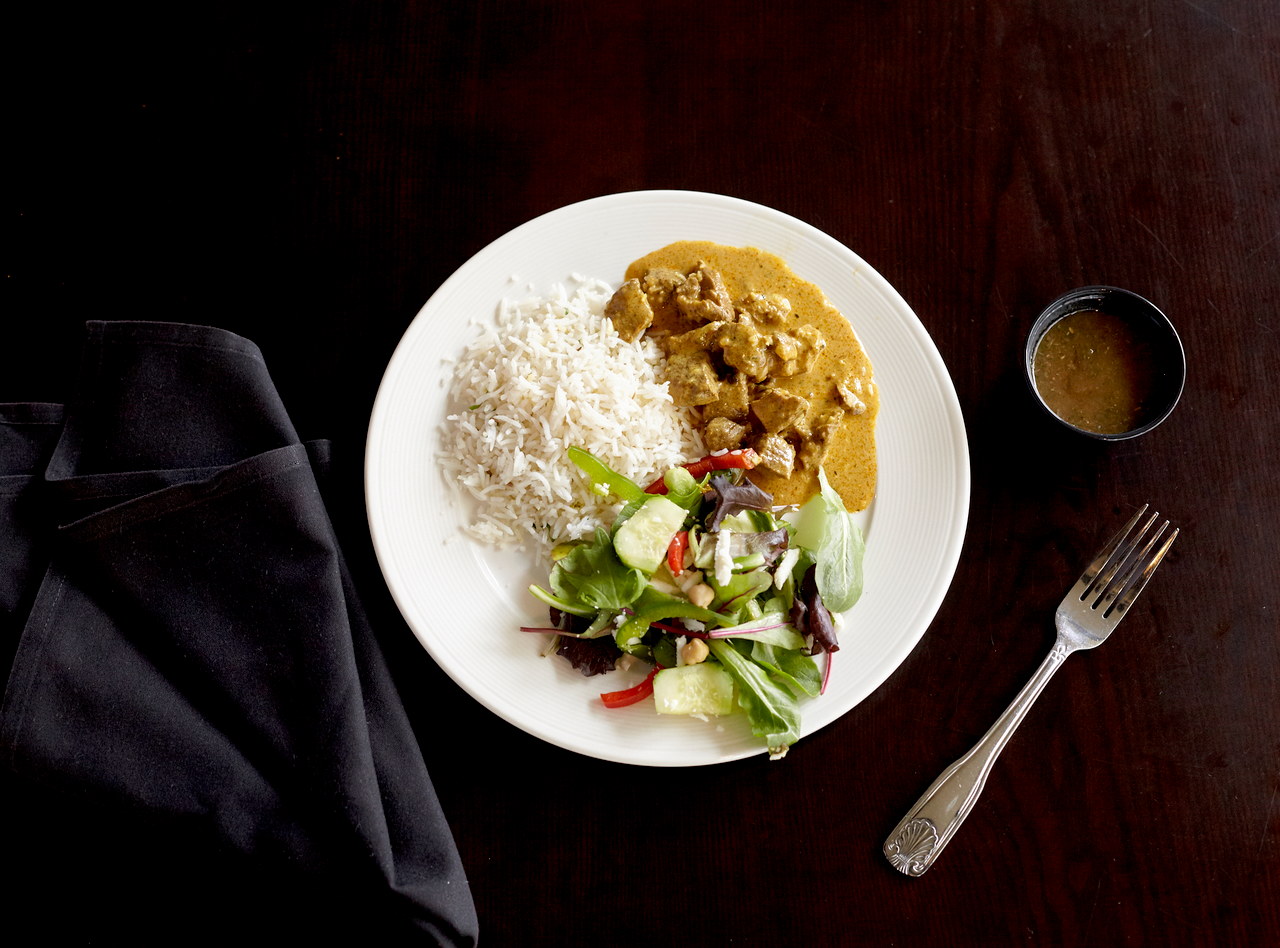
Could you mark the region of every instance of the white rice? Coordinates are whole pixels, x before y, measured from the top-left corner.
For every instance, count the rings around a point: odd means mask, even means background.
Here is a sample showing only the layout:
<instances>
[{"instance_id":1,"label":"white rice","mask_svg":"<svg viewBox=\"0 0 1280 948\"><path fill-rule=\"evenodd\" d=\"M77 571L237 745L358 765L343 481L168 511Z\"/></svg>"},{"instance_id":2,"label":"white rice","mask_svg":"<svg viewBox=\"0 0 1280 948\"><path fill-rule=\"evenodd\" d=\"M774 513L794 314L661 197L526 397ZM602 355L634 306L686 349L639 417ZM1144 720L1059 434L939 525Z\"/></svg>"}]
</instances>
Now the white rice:
<instances>
[{"instance_id":1,"label":"white rice","mask_svg":"<svg viewBox=\"0 0 1280 948\"><path fill-rule=\"evenodd\" d=\"M502 301L495 323L483 326L480 336L457 361L450 390L451 411L442 432L442 464L445 475L475 500L475 511L465 528L472 537L499 547L544 551L556 542L578 538L610 523L618 506L592 492L586 477L565 455L570 446L582 447L641 485L672 465L701 455L701 441L686 411L674 405L661 378L661 352L652 341L623 342L602 312L614 289L603 281L575 276L568 287L556 284L547 297Z\"/></svg>"}]
</instances>

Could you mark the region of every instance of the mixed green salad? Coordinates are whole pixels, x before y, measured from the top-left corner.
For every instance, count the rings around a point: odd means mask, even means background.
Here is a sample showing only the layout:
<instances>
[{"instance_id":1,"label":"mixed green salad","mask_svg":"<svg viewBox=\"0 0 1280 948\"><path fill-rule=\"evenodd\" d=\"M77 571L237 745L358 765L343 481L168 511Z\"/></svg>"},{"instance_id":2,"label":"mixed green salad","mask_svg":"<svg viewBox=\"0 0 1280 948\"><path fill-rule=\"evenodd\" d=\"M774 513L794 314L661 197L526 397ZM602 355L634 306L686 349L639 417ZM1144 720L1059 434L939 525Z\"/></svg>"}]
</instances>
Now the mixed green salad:
<instances>
[{"instance_id":1,"label":"mixed green salad","mask_svg":"<svg viewBox=\"0 0 1280 948\"><path fill-rule=\"evenodd\" d=\"M621 475L584 449L569 448L569 457L590 479L597 494L614 496L623 504L610 530L600 529L588 539L555 547L548 586L531 585L530 592L550 608L551 627L525 627L525 631L555 634L555 650L586 675L602 674L638 660L653 666L645 680L633 687L600 695L607 708L625 707L652 698L658 713L709 717L741 712L776 759L800 736L800 700L824 692L838 642L835 615L850 609L862 593L863 534L821 470L818 493L802 506L784 511L745 476L759 459L751 449L720 452L669 470L645 488Z\"/></svg>"}]
</instances>

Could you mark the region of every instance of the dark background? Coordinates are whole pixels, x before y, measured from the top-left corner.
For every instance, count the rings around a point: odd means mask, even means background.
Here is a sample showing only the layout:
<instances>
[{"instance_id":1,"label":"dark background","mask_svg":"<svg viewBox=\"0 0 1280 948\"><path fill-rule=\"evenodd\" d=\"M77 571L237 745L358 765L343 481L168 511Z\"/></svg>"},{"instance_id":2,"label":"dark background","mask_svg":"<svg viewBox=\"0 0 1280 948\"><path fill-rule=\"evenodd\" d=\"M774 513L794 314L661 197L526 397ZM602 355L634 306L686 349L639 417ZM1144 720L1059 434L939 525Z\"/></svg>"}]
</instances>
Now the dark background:
<instances>
[{"instance_id":1,"label":"dark background","mask_svg":"<svg viewBox=\"0 0 1280 948\"><path fill-rule=\"evenodd\" d=\"M302 436L335 442L334 517L371 614L387 642L469 876L486 945L1259 945L1280 943L1280 638L1278 634L1277 319L1280 279L1280 7L1268 2L1120 2L586 3L363 3L320 0L309 4L29 5L4 13L3 296L0 312L0 400L66 399L85 318L169 319L223 326L258 342ZM953 376L969 430L973 483L968 536L952 590L922 643L877 693L777 764L758 759L693 770L640 769L593 761L541 743L488 714L435 667L404 626L382 583L365 526L361 466L368 415L387 359L420 305L473 252L529 218L583 198L644 187L707 190L759 202L808 221L851 247L896 286L929 330ZM1145 439L1104 446L1058 433L1032 411L1019 376L1020 349L1037 310L1065 289L1094 282L1121 285L1153 298L1179 327L1189 360L1188 386L1175 416ZM1105 648L1069 661L1006 750L971 818L928 876L907 880L879 856L880 842L935 774L983 733L1050 647L1052 610L1088 555L1134 506L1149 500L1184 532L1138 606Z\"/></svg>"}]
</instances>

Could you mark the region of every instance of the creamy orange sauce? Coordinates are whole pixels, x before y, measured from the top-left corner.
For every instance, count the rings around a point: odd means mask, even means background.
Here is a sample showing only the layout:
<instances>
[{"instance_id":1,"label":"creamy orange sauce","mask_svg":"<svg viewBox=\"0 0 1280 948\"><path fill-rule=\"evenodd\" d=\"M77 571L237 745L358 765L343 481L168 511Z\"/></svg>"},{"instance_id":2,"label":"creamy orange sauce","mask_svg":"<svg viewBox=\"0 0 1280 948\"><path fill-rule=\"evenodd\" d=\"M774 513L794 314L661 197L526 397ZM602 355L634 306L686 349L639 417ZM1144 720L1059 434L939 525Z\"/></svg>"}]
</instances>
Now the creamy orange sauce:
<instances>
[{"instance_id":1,"label":"creamy orange sauce","mask_svg":"<svg viewBox=\"0 0 1280 948\"><path fill-rule=\"evenodd\" d=\"M704 262L720 272L734 302L752 293L783 296L792 303L792 326L807 324L819 330L828 344L811 370L799 375L772 380L772 385L807 399L816 409L837 408L836 381L853 378L861 381L859 396L867 408L859 414L846 413L834 437L823 465L828 478L850 511L865 509L874 497L877 477L875 429L880 399L869 359L848 320L829 302L820 287L797 276L781 257L755 248L738 248L702 241L679 241L630 263L625 278L638 278L653 267L666 267L685 272ZM750 474L751 480L774 496L776 504L800 504L818 491L816 470L799 469L788 478L758 468ZM657 311L649 333L682 332L690 328L675 311Z\"/></svg>"}]
</instances>

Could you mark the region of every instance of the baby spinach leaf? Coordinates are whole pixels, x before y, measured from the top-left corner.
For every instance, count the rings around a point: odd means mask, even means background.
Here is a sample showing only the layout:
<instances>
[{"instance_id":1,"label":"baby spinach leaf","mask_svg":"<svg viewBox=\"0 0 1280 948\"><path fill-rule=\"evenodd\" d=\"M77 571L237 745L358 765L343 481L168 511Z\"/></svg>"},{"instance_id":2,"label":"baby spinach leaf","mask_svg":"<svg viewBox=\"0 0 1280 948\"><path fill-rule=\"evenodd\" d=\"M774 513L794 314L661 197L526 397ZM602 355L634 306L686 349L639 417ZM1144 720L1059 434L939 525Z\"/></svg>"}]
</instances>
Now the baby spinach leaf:
<instances>
[{"instance_id":1,"label":"baby spinach leaf","mask_svg":"<svg viewBox=\"0 0 1280 948\"><path fill-rule=\"evenodd\" d=\"M645 635L652 623L673 618L693 618L709 626L720 626L728 624L726 617L718 613L694 605L689 601L677 598L648 586L633 605L631 616L620 626L615 634L616 643L624 650L636 651L638 640Z\"/></svg>"},{"instance_id":2,"label":"baby spinach leaf","mask_svg":"<svg viewBox=\"0 0 1280 948\"><path fill-rule=\"evenodd\" d=\"M747 715L754 735L764 739L771 752L779 753L799 738L800 716L797 701L787 688L770 678L765 669L744 655L730 642L723 640L709 640L709 646L714 656L735 680L739 703Z\"/></svg>"},{"instance_id":3,"label":"baby spinach leaf","mask_svg":"<svg viewBox=\"0 0 1280 948\"><path fill-rule=\"evenodd\" d=\"M772 579L768 572L753 570L748 572L732 574L729 583L721 586L709 575L704 578L716 593L711 607L717 611L736 618L746 606L749 601L771 587Z\"/></svg>"},{"instance_id":4,"label":"baby spinach leaf","mask_svg":"<svg viewBox=\"0 0 1280 948\"><path fill-rule=\"evenodd\" d=\"M797 693L813 696L820 694L822 683L822 675L813 659L797 649L778 648L768 643L757 641L752 645L751 658L767 669L772 677L790 686Z\"/></svg>"},{"instance_id":5,"label":"baby spinach leaf","mask_svg":"<svg viewBox=\"0 0 1280 948\"><path fill-rule=\"evenodd\" d=\"M579 545L556 563L551 572L550 582L555 595L565 601L586 605L595 610L620 610L635 601L649 584L643 572L626 566L618 559L607 531L598 528L592 542Z\"/></svg>"}]
</instances>

